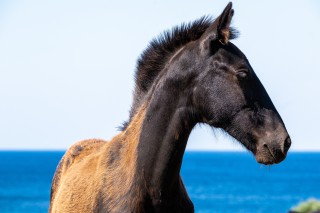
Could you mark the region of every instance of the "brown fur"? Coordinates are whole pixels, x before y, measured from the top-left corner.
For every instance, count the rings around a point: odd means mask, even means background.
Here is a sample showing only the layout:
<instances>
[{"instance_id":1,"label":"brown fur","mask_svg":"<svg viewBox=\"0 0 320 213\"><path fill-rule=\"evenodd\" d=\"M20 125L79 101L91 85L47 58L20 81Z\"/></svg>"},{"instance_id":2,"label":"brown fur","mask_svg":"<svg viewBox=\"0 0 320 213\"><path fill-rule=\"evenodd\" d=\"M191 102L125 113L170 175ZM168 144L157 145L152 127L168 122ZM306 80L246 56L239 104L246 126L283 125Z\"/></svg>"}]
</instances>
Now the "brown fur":
<instances>
[{"instance_id":1,"label":"brown fur","mask_svg":"<svg viewBox=\"0 0 320 213\"><path fill-rule=\"evenodd\" d=\"M136 162L136 148L138 144L142 124L145 114L145 108L143 105L126 130L120 133L108 142L96 139L81 141L70 147L62 159L57 169L52 185L51 200L49 212L121 212L123 207L135 206L135 212L139 212L140 193L138 188L134 188L133 180ZM124 197L131 196L132 194L136 195L130 199L123 199Z\"/></svg>"}]
</instances>

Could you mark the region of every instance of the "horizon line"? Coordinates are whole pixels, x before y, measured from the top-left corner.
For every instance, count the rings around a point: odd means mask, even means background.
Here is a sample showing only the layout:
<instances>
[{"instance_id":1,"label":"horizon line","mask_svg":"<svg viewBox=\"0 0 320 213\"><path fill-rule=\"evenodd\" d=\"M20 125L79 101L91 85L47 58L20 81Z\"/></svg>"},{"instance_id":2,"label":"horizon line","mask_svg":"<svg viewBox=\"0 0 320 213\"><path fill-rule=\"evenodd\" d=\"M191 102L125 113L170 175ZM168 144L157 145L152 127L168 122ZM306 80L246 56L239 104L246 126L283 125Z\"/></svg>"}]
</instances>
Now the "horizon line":
<instances>
[{"instance_id":1,"label":"horizon line","mask_svg":"<svg viewBox=\"0 0 320 213\"><path fill-rule=\"evenodd\" d=\"M0 152L65 152L69 149L0 149ZM221 152L240 153L251 153L247 150L227 150L229 149L221 150L203 149L186 149L185 152ZM320 151L320 150L292 150L287 153L319 153Z\"/></svg>"}]
</instances>

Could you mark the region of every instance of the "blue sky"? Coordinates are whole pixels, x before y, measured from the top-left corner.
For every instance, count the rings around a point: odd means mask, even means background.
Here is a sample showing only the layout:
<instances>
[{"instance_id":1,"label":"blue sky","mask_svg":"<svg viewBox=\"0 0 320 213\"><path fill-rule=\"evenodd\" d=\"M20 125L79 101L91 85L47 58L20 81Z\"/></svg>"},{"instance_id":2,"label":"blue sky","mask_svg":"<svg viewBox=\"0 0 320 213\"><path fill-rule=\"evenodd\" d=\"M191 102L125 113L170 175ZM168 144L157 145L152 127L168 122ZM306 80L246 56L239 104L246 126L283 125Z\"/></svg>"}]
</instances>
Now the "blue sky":
<instances>
[{"instance_id":1,"label":"blue sky","mask_svg":"<svg viewBox=\"0 0 320 213\"><path fill-rule=\"evenodd\" d=\"M137 58L151 39L163 31L183 22L188 22L207 14L218 16L229 1L220 0L178 1L142 0L134 1L86 1L76 0L64 1L60 0L52 1L37 0L21 1L1 0L0 6L0 149L65 149L78 140L90 138L98 138L111 139L117 132L116 127L127 119L132 97L133 75ZM292 150L301 151L305 150L320 151L320 137L318 133L320 117L320 88L319 84L320 70L319 52L320 48L320 4L317 0L301 1L277 0L259 1L251 1L246 0L234 2L235 14L233 24L242 34L234 42L247 56L252 66L267 90L284 121L293 141ZM187 149L196 150L244 150L238 143L218 131L214 133L206 126L197 127L191 134Z\"/></svg>"}]
</instances>

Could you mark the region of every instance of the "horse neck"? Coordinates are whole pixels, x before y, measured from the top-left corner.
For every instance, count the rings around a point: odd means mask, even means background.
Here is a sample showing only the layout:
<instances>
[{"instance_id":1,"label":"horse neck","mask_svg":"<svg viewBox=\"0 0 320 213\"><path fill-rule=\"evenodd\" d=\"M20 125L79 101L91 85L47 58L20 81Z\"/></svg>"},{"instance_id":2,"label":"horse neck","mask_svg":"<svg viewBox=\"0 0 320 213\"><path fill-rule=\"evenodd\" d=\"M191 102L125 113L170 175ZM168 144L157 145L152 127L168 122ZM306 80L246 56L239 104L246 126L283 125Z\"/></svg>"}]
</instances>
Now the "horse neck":
<instances>
[{"instance_id":1,"label":"horse neck","mask_svg":"<svg viewBox=\"0 0 320 213\"><path fill-rule=\"evenodd\" d=\"M180 170L183 156L189 135L195 124L192 120L191 111L186 105L182 95L180 91L163 86L159 89L155 90L151 96L143 123L137 148L138 157L137 158L137 172L142 180L148 194L153 202L161 202L166 193L170 197L179 190L180 182Z\"/></svg>"}]
</instances>

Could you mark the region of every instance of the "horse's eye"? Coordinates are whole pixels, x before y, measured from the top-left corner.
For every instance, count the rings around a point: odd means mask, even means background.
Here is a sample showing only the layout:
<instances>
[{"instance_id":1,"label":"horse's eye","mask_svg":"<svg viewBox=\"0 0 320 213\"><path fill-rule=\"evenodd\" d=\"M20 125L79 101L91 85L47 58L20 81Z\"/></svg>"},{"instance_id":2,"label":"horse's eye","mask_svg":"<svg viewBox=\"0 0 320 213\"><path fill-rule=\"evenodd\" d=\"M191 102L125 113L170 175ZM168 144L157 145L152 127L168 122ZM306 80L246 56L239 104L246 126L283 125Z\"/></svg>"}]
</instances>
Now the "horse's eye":
<instances>
[{"instance_id":1,"label":"horse's eye","mask_svg":"<svg viewBox=\"0 0 320 213\"><path fill-rule=\"evenodd\" d=\"M241 71L237 72L237 77L242 80L244 80L248 78L248 73L245 71Z\"/></svg>"}]
</instances>

